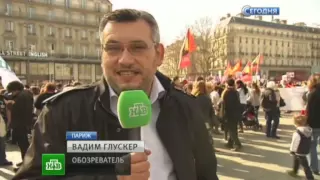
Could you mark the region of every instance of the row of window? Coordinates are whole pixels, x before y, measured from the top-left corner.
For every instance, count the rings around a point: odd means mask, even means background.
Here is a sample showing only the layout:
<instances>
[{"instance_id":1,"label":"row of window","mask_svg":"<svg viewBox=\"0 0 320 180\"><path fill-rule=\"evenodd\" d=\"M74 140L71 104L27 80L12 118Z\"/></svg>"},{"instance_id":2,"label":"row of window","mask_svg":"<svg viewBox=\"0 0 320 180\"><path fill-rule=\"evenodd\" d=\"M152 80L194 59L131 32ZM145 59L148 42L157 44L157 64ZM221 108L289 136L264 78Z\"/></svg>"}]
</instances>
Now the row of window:
<instances>
[{"instance_id":1,"label":"row of window","mask_svg":"<svg viewBox=\"0 0 320 180\"><path fill-rule=\"evenodd\" d=\"M292 55L288 54L275 53L267 52L263 52L265 53L261 53L265 56L276 57L281 58L279 57L288 58L304 58L302 59L309 58L313 59L316 58L320 58L320 53L317 54L315 53L311 55L299 54L295 53L297 54ZM228 52L228 55L234 55L249 56L247 55L255 56L259 53L257 52L237 52L239 53L232 52ZM221 53L222 55L226 55L226 53Z\"/></svg>"},{"instance_id":2,"label":"row of window","mask_svg":"<svg viewBox=\"0 0 320 180\"><path fill-rule=\"evenodd\" d=\"M6 21L5 24L5 30L11 32L15 31L14 30L14 22L12 21ZM51 36L55 36L56 33L57 35L57 28L53 27L54 26L50 26L46 28L47 32L47 35ZM34 24L27 24L27 33L30 34L36 34L36 25ZM64 36L67 37L72 37L73 31L73 29L69 28L65 28L64 31ZM88 38L88 31L84 29L82 30L80 30L81 38ZM98 39L99 39L99 32L96 32L95 34L95 38Z\"/></svg>"},{"instance_id":3,"label":"row of window","mask_svg":"<svg viewBox=\"0 0 320 180\"><path fill-rule=\"evenodd\" d=\"M57 21L65 23L71 23L82 24L86 24L88 19L94 19L94 18L88 17L89 16L94 15L92 14L88 14L90 15L84 14L73 14L70 12L65 12L63 16L60 15L56 16L56 11L52 10L47 10L47 15L39 14L36 13L36 9L33 7L28 7L25 15L19 7L19 12L14 12L11 10L6 12L7 17L8 16L10 16L13 14L23 17L27 16L27 18L32 19L39 19L49 21ZM98 15L95 16L95 20L95 22L90 22L89 21L90 25L99 25L101 17Z\"/></svg>"},{"instance_id":4,"label":"row of window","mask_svg":"<svg viewBox=\"0 0 320 180\"><path fill-rule=\"evenodd\" d=\"M71 8L73 7L73 3L72 2L76 0L64 0L64 4L65 8ZM101 12L102 8L101 7L101 3L99 2L95 2L94 5L95 11ZM80 8L85 9L87 9L87 0L79 0L80 2ZM7 3L5 7L6 7L6 12L8 13L12 12L13 6L11 3ZM54 0L43 0L44 3L52 5L60 5ZM28 14L31 14L35 12L35 11L33 7L29 7L28 10Z\"/></svg>"},{"instance_id":5,"label":"row of window","mask_svg":"<svg viewBox=\"0 0 320 180\"><path fill-rule=\"evenodd\" d=\"M75 74L73 67L73 64L59 63L55 63L54 71L55 79L71 79ZM30 75L48 75L49 73L49 64L47 63L29 63L29 71ZM78 75L79 79L88 79L88 80L92 79L92 69L93 71L91 64L78 64ZM21 62L13 61L8 61L8 64L15 73L19 75L22 74L27 74L26 70L26 66L23 67ZM101 76L102 74L102 70L100 65L95 65L95 75L97 76Z\"/></svg>"},{"instance_id":6,"label":"row of window","mask_svg":"<svg viewBox=\"0 0 320 180\"><path fill-rule=\"evenodd\" d=\"M274 30L263 28L262 29L251 27L244 27L234 26L236 27L229 26L231 27L227 27L215 30L214 35L216 37L218 37L225 34L230 32L233 31L236 33L242 32L247 33L255 33L264 35L268 35L284 37L292 37L304 39L305 38L316 38L314 39L320 38L320 34L316 35L309 33L310 34L296 32L288 31L286 32L278 31L278 29L272 29Z\"/></svg>"},{"instance_id":7,"label":"row of window","mask_svg":"<svg viewBox=\"0 0 320 180\"><path fill-rule=\"evenodd\" d=\"M264 49L252 48L251 50L248 48L240 48L237 50L236 50L233 48L229 48L228 51L226 49L215 51L215 56L224 56L228 54L231 55L239 54L242 55L256 55L259 53L263 53L267 56L284 57L300 57L298 56L307 57L315 57L320 56L320 51L310 51L301 49L294 51L287 51L276 49L275 50L269 49Z\"/></svg>"},{"instance_id":8,"label":"row of window","mask_svg":"<svg viewBox=\"0 0 320 180\"><path fill-rule=\"evenodd\" d=\"M269 40L269 45L272 45L273 44L277 46L280 45L283 47L284 47L284 44L287 44L287 47L290 47L290 42L279 41L277 40L274 41L270 40L262 39L256 38L258 39L252 38L251 39L251 44L254 44L256 40L256 44L258 44L262 43L264 46ZM244 42L242 38L243 37L239 37L239 43L246 43L246 44L250 43L250 38L246 37L244 38ZM311 41L311 45L315 46L320 47L320 42L314 42L316 41L312 42ZM231 43L234 43L234 41L232 38ZM293 46L296 44L292 44Z\"/></svg>"},{"instance_id":9,"label":"row of window","mask_svg":"<svg viewBox=\"0 0 320 180\"><path fill-rule=\"evenodd\" d=\"M290 45L293 47L297 45L300 45L296 42L292 43L292 42L277 40L263 39L257 38L239 37L238 40L235 37L234 39L230 39L230 43L229 41L228 43L226 38L216 41L216 45L219 46L224 45L222 44L232 43L239 42L239 44L256 44L261 45L259 44L267 45L267 44L271 46L272 45L285 47L284 46L290 47ZM308 42L308 45L309 43L311 47L316 48L320 48L320 42L315 41ZM301 44L305 44L307 43L303 43Z\"/></svg>"}]
</instances>

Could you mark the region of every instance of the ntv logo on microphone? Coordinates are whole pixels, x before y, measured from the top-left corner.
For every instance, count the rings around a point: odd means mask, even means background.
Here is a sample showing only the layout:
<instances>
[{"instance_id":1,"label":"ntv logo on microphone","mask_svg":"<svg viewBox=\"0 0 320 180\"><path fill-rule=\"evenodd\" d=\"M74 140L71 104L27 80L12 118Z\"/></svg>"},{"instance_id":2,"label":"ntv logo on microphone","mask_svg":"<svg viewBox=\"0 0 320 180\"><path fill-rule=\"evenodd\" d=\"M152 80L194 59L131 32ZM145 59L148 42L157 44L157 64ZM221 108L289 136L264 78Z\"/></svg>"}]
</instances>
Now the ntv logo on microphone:
<instances>
[{"instance_id":1,"label":"ntv logo on microphone","mask_svg":"<svg viewBox=\"0 0 320 180\"><path fill-rule=\"evenodd\" d=\"M242 8L242 11L241 11L244 16L248 17L252 15L256 15L260 16L271 15L271 16L276 15L280 15L280 8L278 7L252 7L248 5Z\"/></svg>"},{"instance_id":2,"label":"ntv logo on microphone","mask_svg":"<svg viewBox=\"0 0 320 180\"><path fill-rule=\"evenodd\" d=\"M148 106L146 106L142 103L136 103L131 107L129 109L129 117L131 118L145 116L148 114L147 107Z\"/></svg>"}]
</instances>

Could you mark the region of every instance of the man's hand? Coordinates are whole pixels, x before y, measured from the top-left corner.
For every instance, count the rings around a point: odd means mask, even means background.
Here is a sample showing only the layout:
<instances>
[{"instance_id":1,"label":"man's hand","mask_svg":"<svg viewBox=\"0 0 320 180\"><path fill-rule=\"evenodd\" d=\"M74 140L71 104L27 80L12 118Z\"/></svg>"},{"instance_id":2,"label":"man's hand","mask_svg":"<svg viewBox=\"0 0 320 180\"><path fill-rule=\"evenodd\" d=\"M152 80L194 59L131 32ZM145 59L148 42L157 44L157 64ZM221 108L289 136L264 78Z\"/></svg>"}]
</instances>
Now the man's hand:
<instances>
[{"instance_id":1,"label":"man's hand","mask_svg":"<svg viewBox=\"0 0 320 180\"><path fill-rule=\"evenodd\" d=\"M132 153L131 156L131 175L129 176L118 176L118 180L148 180L150 176L150 171L149 173L150 165L150 164L148 160L148 157L151 153L151 151L147 150L145 152L141 153Z\"/></svg>"}]
</instances>

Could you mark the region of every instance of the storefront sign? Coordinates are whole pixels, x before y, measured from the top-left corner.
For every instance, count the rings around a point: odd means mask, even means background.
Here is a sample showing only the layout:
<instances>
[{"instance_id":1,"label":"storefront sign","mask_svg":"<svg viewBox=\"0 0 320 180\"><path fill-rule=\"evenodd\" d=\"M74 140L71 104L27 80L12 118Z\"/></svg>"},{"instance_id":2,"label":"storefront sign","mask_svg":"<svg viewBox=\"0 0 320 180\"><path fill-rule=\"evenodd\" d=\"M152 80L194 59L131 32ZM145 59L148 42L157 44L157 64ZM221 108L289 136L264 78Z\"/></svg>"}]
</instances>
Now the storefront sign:
<instances>
[{"instance_id":1,"label":"storefront sign","mask_svg":"<svg viewBox=\"0 0 320 180\"><path fill-rule=\"evenodd\" d=\"M23 51L6 51L0 50L0 56L15 56L30 57L48 57L48 53L44 52L39 52Z\"/></svg>"}]
</instances>

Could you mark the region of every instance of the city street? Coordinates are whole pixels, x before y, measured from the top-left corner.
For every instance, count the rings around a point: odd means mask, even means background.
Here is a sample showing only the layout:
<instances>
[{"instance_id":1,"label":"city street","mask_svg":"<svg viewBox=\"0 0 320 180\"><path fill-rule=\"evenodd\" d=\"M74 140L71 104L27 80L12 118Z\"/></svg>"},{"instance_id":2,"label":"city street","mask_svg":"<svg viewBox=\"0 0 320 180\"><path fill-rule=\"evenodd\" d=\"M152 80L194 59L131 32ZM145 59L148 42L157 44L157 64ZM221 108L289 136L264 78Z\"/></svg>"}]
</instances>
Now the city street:
<instances>
[{"instance_id":1,"label":"city street","mask_svg":"<svg viewBox=\"0 0 320 180\"><path fill-rule=\"evenodd\" d=\"M271 180L269 179L278 180L291 180L296 179L289 177L285 172L290 169L292 165L292 158L289 153L289 147L292 133L294 129L292 125L290 117L286 116L281 119L281 124L279 132L281 139L277 140L273 139L267 139L262 132L256 132L249 130L245 131L245 133L240 135L244 147L241 152L234 152L230 150L226 150L224 147L223 135L215 137L215 141L216 149L221 151L217 153L218 163L218 173L221 180ZM7 155L9 160L15 163L20 162L20 154L16 147L10 145L7 149ZM14 174L11 166L6 168L0 168L0 180L10 179ZM299 174L303 178L303 173L301 170ZM315 179L320 179L317 175ZM262 121L263 125L264 121Z\"/></svg>"},{"instance_id":2,"label":"city street","mask_svg":"<svg viewBox=\"0 0 320 180\"><path fill-rule=\"evenodd\" d=\"M280 122L279 132L280 140L266 138L264 132L245 131L245 133L240 135L240 139L243 145L241 152L234 152L230 150L226 150L224 147L224 140L220 137L215 138L216 149L221 151L217 153L218 163L218 172L220 180L271 180L269 179L278 180L291 180L296 179L287 175L286 171L291 169L292 165L292 156L290 156L289 151L290 144L293 131L295 130L290 116L284 115ZM304 174L302 169L300 169L299 175L303 180ZM320 177L315 176L315 179L320 179ZM263 119L262 124L266 123Z\"/></svg>"}]
</instances>

